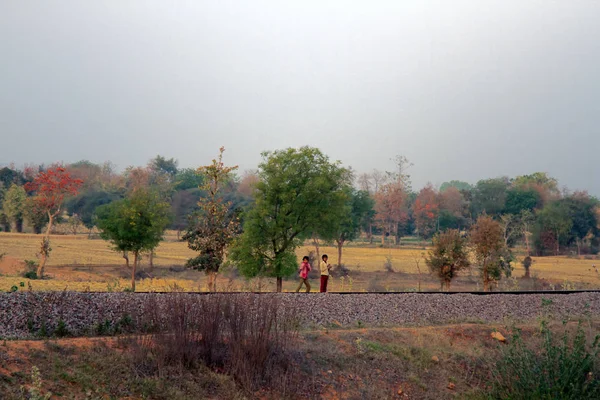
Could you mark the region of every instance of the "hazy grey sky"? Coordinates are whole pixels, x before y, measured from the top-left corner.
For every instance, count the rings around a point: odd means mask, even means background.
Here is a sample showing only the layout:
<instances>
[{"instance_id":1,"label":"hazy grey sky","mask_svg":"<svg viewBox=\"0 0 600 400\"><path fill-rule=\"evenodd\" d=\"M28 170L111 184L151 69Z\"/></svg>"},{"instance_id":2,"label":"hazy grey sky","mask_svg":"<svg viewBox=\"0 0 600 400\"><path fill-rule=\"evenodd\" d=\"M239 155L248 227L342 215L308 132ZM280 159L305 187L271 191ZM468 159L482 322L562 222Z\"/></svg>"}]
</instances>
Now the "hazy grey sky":
<instances>
[{"instance_id":1,"label":"hazy grey sky","mask_svg":"<svg viewBox=\"0 0 600 400\"><path fill-rule=\"evenodd\" d=\"M143 164L156 154L178 158L182 167L206 164L223 144L227 147L226 162L239 164L242 169L255 167L263 150L305 145L316 146L357 170L392 169L391 156L404 154L415 164L411 171L415 187L455 179L475 181L481 178L546 171L571 188L582 188L600 196L600 76L600 1L580 0L308 1L151 1L145 0L51 1L1 0L0 9L0 162L113 161L120 167Z\"/></svg>"}]
</instances>

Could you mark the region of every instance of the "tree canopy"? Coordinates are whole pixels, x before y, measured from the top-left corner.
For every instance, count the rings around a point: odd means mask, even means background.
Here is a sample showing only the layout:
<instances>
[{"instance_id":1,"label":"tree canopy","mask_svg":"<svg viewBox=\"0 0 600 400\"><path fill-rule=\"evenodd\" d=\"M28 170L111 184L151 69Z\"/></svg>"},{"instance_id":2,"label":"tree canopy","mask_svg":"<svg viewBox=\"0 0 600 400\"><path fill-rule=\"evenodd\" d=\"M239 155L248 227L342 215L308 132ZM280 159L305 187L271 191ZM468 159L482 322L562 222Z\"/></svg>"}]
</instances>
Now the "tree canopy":
<instances>
[{"instance_id":1,"label":"tree canopy","mask_svg":"<svg viewBox=\"0 0 600 400\"><path fill-rule=\"evenodd\" d=\"M96 223L101 232L101 237L111 242L115 250L123 252L128 267L130 263L126 252L131 252L135 255L132 270L132 290L135 290L135 274L140 252L151 251L160 243L169 220L169 204L161 200L156 193L146 190L137 190L129 197L98 207Z\"/></svg>"},{"instance_id":2,"label":"tree canopy","mask_svg":"<svg viewBox=\"0 0 600 400\"><path fill-rule=\"evenodd\" d=\"M262 153L263 160L259 166L258 178L254 192L255 204L245 215L244 232L232 252L232 257L241 272L246 276L264 275L277 278L277 290L281 290L282 278L293 274L297 268L294 250L313 229L323 223L324 215L344 205L343 188L350 183L350 172L341 166L339 162L332 162L320 150L310 147L303 147L298 149L290 148L284 150Z\"/></svg>"}]
</instances>

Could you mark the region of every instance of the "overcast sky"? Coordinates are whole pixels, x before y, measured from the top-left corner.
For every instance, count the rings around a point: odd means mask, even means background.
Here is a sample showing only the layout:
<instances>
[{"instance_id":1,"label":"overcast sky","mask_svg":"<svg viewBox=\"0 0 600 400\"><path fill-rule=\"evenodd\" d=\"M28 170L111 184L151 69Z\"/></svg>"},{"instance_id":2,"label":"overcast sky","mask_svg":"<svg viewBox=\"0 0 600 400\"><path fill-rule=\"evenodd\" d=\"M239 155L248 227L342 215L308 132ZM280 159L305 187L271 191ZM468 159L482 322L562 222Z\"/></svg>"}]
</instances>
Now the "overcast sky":
<instances>
[{"instance_id":1,"label":"overcast sky","mask_svg":"<svg viewBox=\"0 0 600 400\"><path fill-rule=\"evenodd\" d=\"M359 171L394 169L390 158L401 153L415 163L411 170L414 187L456 179L473 182L482 178L545 171L558 178L562 184L600 194L600 1L591 0L502 0L278 1L150 1L146 0L50 1L6 0L0 1L0 163L48 162L87 159L98 163L109 159L121 167L144 164L156 154L177 158L184 167L206 164L225 145L227 163L238 163L243 170L257 166L261 151L310 144Z\"/></svg>"}]
</instances>

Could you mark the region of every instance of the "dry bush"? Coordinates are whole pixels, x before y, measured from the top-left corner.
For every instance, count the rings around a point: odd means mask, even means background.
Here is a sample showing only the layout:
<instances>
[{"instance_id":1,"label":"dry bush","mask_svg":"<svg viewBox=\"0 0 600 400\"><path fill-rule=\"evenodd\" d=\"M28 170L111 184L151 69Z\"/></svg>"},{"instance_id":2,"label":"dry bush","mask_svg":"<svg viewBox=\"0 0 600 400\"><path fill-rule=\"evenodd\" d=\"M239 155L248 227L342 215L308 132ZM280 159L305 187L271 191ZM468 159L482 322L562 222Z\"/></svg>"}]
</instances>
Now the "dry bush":
<instances>
[{"instance_id":1,"label":"dry bush","mask_svg":"<svg viewBox=\"0 0 600 400\"><path fill-rule=\"evenodd\" d=\"M372 278L369 282L367 287L367 291L370 292L386 292L386 289L380 281L376 278Z\"/></svg>"},{"instance_id":2,"label":"dry bush","mask_svg":"<svg viewBox=\"0 0 600 400\"><path fill-rule=\"evenodd\" d=\"M336 277L345 277L349 276L350 272L350 270L343 264L339 265L336 265L332 270L332 275L334 275Z\"/></svg>"},{"instance_id":3,"label":"dry bush","mask_svg":"<svg viewBox=\"0 0 600 400\"><path fill-rule=\"evenodd\" d=\"M143 324L151 333L125 339L125 345L130 349L137 372L141 374L165 376L174 370L181 372L205 366L228 373L246 390L251 392L265 386L284 393L299 385L291 346L298 335L298 319L294 309L283 307L276 296L266 295L255 296L241 295L212 295L202 296L179 293L167 294L162 308L150 296L144 308L145 320Z\"/></svg>"}]
</instances>

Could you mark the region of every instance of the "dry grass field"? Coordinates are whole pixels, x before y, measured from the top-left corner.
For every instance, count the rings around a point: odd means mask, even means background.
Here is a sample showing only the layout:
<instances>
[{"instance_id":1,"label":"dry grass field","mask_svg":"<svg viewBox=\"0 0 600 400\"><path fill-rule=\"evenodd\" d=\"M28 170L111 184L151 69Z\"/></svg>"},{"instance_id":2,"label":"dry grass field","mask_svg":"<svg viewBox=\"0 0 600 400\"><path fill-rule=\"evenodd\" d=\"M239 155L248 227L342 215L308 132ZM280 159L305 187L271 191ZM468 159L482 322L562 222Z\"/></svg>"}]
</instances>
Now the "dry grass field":
<instances>
[{"instance_id":1,"label":"dry grass field","mask_svg":"<svg viewBox=\"0 0 600 400\"><path fill-rule=\"evenodd\" d=\"M129 286L130 272L125 269L123 257L112 250L109 243L99 239L88 239L87 235L53 235L51 245L53 249L47 268L49 279L29 281L21 276L24 269L23 260L36 260L40 237L35 235L0 233L0 254L5 254L4 259L0 264L0 290L6 291L15 286L22 290L45 290L120 291ZM394 248L355 246L351 245L344 249L342 262L350 271L349 277L333 276L330 283L330 291L405 291L418 290L420 281L421 290L438 290L439 284L429 274L423 258L426 248L412 244ZM140 291L169 291L175 289L190 291L206 291L205 274L183 269L186 259L194 254L184 242L177 241L175 234L169 234L156 251L154 259L154 268L149 269L147 256L143 258L139 282L136 288ZM600 288L600 276L594 267L600 261L562 257L534 258L532 273L537 279L535 288L530 283L519 279L525 273L519 262L515 262L514 278L504 280L499 288L503 290L568 288ZM235 271L225 269L218 279L219 290L232 290L272 291L275 287L274 280L269 278L246 280L238 276ZM453 290L480 290L475 270L463 274L453 285ZM332 263L337 263L337 250L332 247L320 247L321 254L327 253ZM296 281L291 279L284 282L284 291L295 290ZM315 250L311 245L299 248L297 253L299 257ZM313 291L318 288L318 276L312 279ZM394 272L389 272L384 265L389 261ZM420 276L417 263L421 271Z\"/></svg>"}]
</instances>

